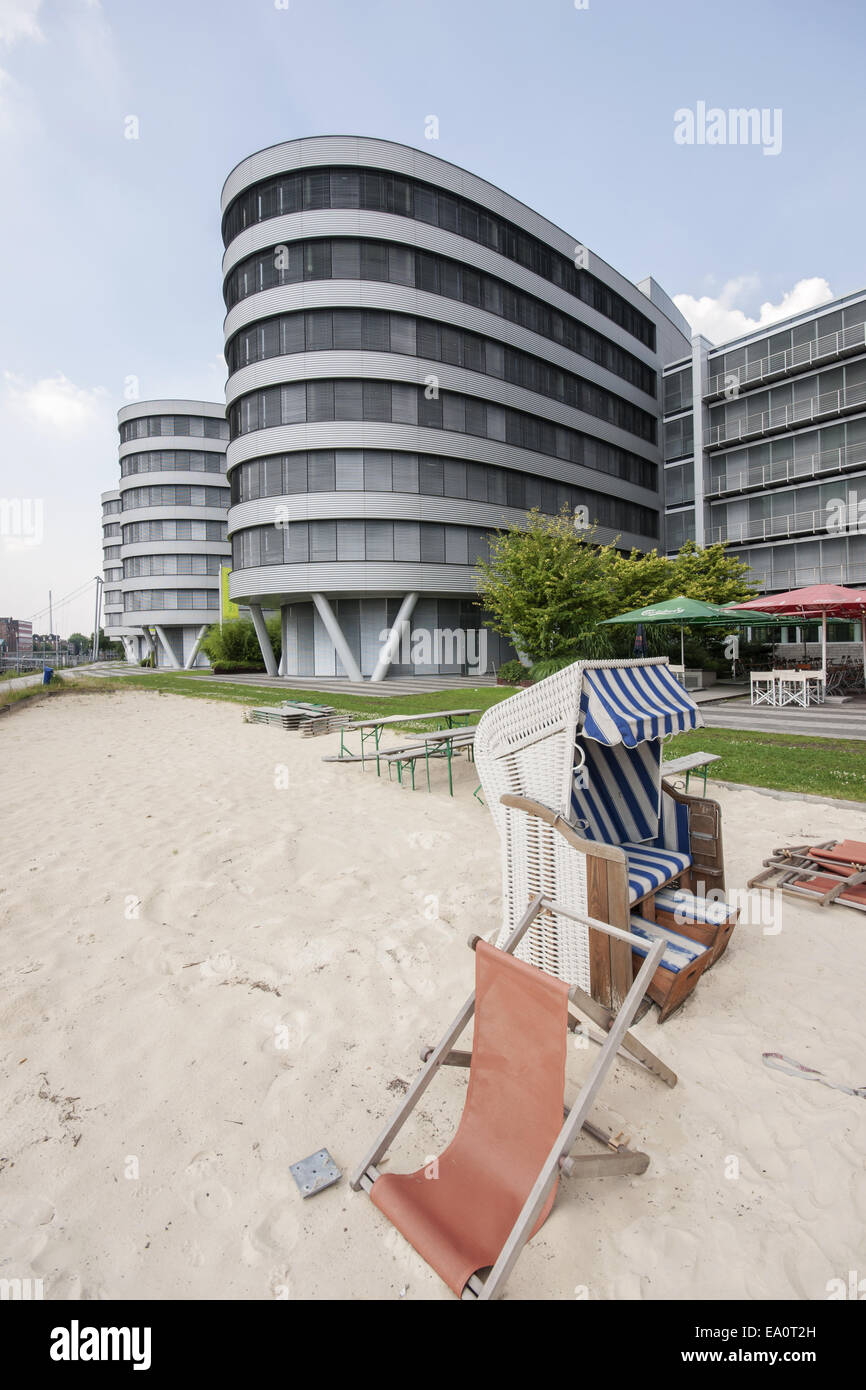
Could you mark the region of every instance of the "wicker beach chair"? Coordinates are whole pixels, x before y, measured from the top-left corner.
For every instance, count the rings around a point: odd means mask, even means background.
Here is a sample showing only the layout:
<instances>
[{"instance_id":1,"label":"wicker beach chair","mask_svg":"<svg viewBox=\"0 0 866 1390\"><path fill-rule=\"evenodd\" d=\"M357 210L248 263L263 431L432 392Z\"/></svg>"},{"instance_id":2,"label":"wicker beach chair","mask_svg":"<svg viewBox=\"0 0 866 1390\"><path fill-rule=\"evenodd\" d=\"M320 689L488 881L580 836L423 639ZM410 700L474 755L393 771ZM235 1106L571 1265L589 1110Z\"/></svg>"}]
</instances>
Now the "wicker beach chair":
<instances>
[{"instance_id":1,"label":"wicker beach chair","mask_svg":"<svg viewBox=\"0 0 866 1390\"><path fill-rule=\"evenodd\" d=\"M556 909L559 903L627 931L652 930L656 920L655 901L657 893L678 884L681 904L725 888L718 803L676 791L661 779L662 742L666 737L703 725L698 708L662 659L577 663L489 709L479 722L474 748L486 805L490 808L501 838L504 914L500 943L510 935L532 896L540 894L554 905L541 913L519 948L518 956L579 987L606 1007L619 1007L629 990L640 959L617 938L594 938ZM700 949L688 963L684 952L670 951L651 996L661 1003L663 1019L681 1004L715 956L696 936ZM686 910L673 924L677 934L692 937Z\"/></svg>"},{"instance_id":2,"label":"wicker beach chair","mask_svg":"<svg viewBox=\"0 0 866 1390\"><path fill-rule=\"evenodd\" d=\"M436 1047L422 1049L423 1067L395 1113L351 1176L352 1189L363 1190L461 1300L491 1300L499 1295L523 1247L550 1214L560 1176L593 1177L644 1173L650 1159L597 1127L587 1117L619 1048L640 1049L627 1030L666 948L662 939L647 944L647 955L620 1011L606 1026L606 1035L573 1104L563 1113L568 1031L576 1010L595 1020L592 1001L585 1010L581 991L513 957L512 952L549 904L539 895L531 901L501 950L474 936L469 941L476 953L476 987ZM411 1173L380 1173L378 1165L442 1065L469 1066L470 1074L463 1113L454 1139L439 1157ZM629 937L610 925L567 914L589 932L629 944ZM570 1155L582 1129L605 1145L605 1153ZM454 1051L454 1044L475 1015L472 1052ZM673 1086L677 1077L667 1069L662 1079Z\"/></svg>"}]
</instances>

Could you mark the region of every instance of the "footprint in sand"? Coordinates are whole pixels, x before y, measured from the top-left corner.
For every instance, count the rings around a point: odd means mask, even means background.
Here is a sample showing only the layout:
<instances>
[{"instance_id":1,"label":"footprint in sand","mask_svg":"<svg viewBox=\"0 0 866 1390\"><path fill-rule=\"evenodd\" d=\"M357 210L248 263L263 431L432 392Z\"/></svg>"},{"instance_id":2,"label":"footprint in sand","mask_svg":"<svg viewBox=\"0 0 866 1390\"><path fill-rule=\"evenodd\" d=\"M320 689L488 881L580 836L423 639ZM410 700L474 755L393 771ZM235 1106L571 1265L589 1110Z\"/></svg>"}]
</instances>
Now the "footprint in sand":
<instances>
[{"instance_id":1,"label":"footprint in sand","mask_svg":"<svg viewBox=\"0 0 866 1390\"><path fill-rule=\"evenodd\" d=\"M298 1238L298 1220L284 1201L283 1202L270 1210L263 1220L253 1228L248 1228L243 1234L241 1255L245 1264L252 1266L260 1264L262 1260L285 1253L293 1248Z\"/></svg>"},{"instance_id":2,"label":"footprint in sand","mask_svg":"<svg viewBox=\"0 0 866 1390\"><path fill-rule=\"evenodd\" d=\"M207 979L223 979L235 971L237 963L229 952L221 952L207 958L201 965L199 971L202 978Z\"/></svg>"},{"instance_id":3,"label":"footprint in sand","mask_svg":"<svg viewBox=\"0 0 866 1390\"><path fill-rule=\"evenodd\" d=\"M232 1196L228 1189L212 1179L208 1179L206 1185L193 1194L193 1205L198 1215L209 1220L218 1218L230 1210L233 1204Z\"/></svg>"}]
</instances>

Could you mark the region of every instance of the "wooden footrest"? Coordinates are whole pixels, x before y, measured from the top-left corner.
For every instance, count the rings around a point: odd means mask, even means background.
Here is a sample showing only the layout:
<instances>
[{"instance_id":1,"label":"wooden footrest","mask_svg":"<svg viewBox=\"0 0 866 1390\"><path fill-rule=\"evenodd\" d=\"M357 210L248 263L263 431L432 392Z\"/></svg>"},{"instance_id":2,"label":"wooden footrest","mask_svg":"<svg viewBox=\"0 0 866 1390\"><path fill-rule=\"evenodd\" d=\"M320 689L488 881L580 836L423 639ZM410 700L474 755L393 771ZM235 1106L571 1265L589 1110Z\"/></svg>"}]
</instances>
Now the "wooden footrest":
<instances>
[{"instance_id":1,"label":"wooden footrest","mask_svg":"<svg viewBox=\"0 0 866 1390\"><path fill-rule=\"evenodd\" d=\"M681 889L666 889L655 895L655 910L658 923L709 949L711 956L706 968L711 968L725 951L739 916L739 910L722 901L700 897Z\"/></svg>"},{"instance_id":2,"label":"wooden footrest","mask_svg":"<svg viewBox=\"0 0 866 1390\"><path fill-rule=\"evenodd\" d=\"M660 935L668 942L663 957L650 982L647 993L652 1000L660 1006L659 1023L664 1021L686 1000L712 959L710 949L657 922L651 922L633 913L630 918L630 928L635 940L633 947L633 966L636 975L653 941Z\"/></svg>"}]
</instances>

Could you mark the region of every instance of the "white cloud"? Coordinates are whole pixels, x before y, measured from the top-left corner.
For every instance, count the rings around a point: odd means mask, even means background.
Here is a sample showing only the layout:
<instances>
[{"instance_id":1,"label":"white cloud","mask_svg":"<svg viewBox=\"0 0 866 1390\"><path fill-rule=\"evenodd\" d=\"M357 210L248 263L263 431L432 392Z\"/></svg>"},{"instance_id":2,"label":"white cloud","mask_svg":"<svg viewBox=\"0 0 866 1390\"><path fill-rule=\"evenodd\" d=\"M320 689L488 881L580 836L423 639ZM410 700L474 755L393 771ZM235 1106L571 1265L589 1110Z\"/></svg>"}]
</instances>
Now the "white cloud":
<instances>
[{"instance_id":1,"label":"white cloud","mask_svg":"<svg viewBox=\"0 0 866 1390\"><path fill-rule=\"evenodd\" d=\"M79 388L62 373L30 383L13 373L4 372L5 398L3 404L19 422L33 428L48 432L57 432L64 435L68 432L80 433L103 425L107 414L110 418L110 395L103 387Z\"/></svg>"},{"instance_id":2,"label":"white cloud","mask_svg":"<svg viewBox=\"0 0 866 1390\"><path fill-rule=\"evenodd\" d=\"M0 0L0 44L10 46L21 39L26 38L39 41L44 37L38 23L37 17L42 6L42 0Z\"/></svg>"},{"instance_id":3,"label":"white cloud","mask_svg":"<svg viewBox=\"0 0 866 1390\"><path fill-rule=\"evenodd\" d=\"M797 282L791 290L784 293L779 303L775 304L769 301L762 303L755 319L736 306L737 302L752 298L760 285L759 277L754 274L735 278L726 283L718 297L704 296L697 298L687 294L674 295L674 302L689 322L694 333L702 334L716 345L744 335L827 302L834 297L828 282L822 277L806 278Z\"/></svg>"}]
</instances>

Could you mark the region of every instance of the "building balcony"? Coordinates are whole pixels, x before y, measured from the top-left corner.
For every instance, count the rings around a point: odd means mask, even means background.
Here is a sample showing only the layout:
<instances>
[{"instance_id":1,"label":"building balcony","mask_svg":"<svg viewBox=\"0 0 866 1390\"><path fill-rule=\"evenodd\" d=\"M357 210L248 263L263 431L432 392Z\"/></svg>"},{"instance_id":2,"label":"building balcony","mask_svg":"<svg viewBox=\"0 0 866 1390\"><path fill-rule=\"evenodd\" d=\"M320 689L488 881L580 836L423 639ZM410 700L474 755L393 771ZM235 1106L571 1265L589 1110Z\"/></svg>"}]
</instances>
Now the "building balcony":
<instances>
[{"instance_id":1,"label":"building balcony","mask_svg":"<svg viewBox=\"0 0 866 1390\"><path fill-rule=\"evenodd\" d=\"M704 400L717 400L734 387L738 391L805 371L817 365L822 365L866 349L866 324L859 324L824 336L814 341L775 353L727 373L716 374L708 378Z\"/></svg>"},{"instance_id":2,"label":"building balcony","mask_svg":"<svg viewBox=\"0 0 866 1390\"><path fill-rule=\"evenodd\" d=\"M712 450L749 439L781 432L806 424L815 423L866 407L866 383L856 386L807 398L803 400L709 427L704 434L705 447Z\"/></svg>"},{"instance_id":3,"label":"building balcony","mask_svg":"<svg viewBox=\"0 0 866 1390\"><path fill-rule=\"evenodd\" d=\"M856 560L851 563L833 564L769 570L752 568L752 580L765 592L786 592L792 589L827 583L858 588L866 584L866 562ZM797 619L783 619L779 620L793 626Z\"/></svg>"},{"instance_id":4,"label":"building balcony","mask_svg":"<svg viewBox=\"0 0 866 1390\"><path fill-rule=\"evenodd\" d=\"M709 499L758 491L826 477L866 467L866 445L860 443L814 454L799 460L783 460L753 468L744 468L735 474L707 483L705 495Z\"/></svg>"},{"instance_id":5,"label":"building balcony","mask_svg":"<svg viewBox=\"0 0 866 1390\"><path fill-rule=\"evenodd\" d=\"M824 508L771 517L714 526L707 528L707 544L726 542L734 545L800 536L812 536L822 534L832 534L828 530L829 512Z\"/></svg>"}]
</instances>

